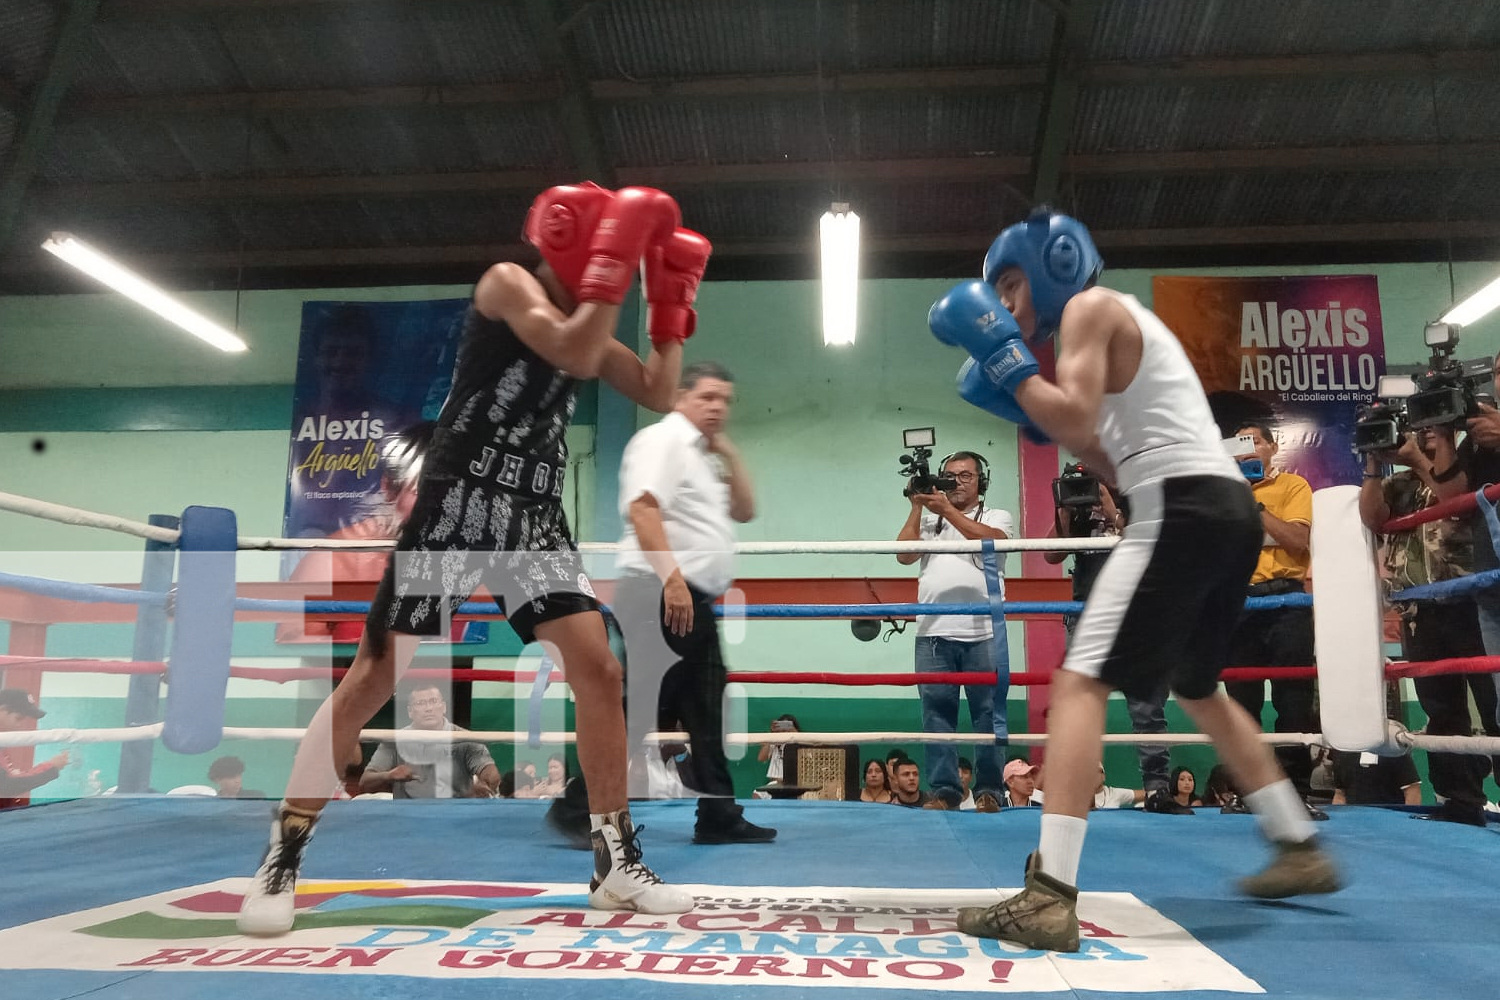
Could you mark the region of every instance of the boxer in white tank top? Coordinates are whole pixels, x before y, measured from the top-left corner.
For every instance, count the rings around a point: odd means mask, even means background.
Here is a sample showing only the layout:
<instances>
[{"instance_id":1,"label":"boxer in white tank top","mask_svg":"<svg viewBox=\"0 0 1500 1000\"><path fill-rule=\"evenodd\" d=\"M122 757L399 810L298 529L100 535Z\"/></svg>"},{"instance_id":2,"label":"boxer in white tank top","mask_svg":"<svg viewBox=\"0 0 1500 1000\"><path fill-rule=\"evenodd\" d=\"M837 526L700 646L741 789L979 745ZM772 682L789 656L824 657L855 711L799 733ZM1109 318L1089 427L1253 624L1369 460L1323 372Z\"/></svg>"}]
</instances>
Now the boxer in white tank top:
<instances>
[{"instance_id":1,"label":"boxer in white tank top","mask_svg":"<svg viewBox=\"0 0 1500 1000\"><path fill-rule=\"evenodd\" d=\"M1001 233L984 261L983 280L962 283L934 305L928 320L935 336L971 352L958 377L961 398L1061 444L1101 477L1118 484L1130 502L1131 521L1096 579L1064 663L1052 681L1046 796L1039 849L1028 858L1024 892L992 907L960 909L960 930L1050 950L1073 951L1079 946L1076 907L1078 869L1101 752L1107 699L1112 689L1143 697L1165 678L1188 716L1211 738L1276 852L1268 868L1239 882L1243 893L1264 898L1337 891L1341 879L1315 840L1307 809L1260 736L1260 725L1218 688L1218 677L1261 543L1261 525L1248 486L1223 447L1201 385L1179 343L1163 323L1132 297L1094 286L1103 264L1085 227L1069 217L1042 211ZM1056 380L1043 377L1029 349L1057 336Z\"/></svg>"}]
</instances>

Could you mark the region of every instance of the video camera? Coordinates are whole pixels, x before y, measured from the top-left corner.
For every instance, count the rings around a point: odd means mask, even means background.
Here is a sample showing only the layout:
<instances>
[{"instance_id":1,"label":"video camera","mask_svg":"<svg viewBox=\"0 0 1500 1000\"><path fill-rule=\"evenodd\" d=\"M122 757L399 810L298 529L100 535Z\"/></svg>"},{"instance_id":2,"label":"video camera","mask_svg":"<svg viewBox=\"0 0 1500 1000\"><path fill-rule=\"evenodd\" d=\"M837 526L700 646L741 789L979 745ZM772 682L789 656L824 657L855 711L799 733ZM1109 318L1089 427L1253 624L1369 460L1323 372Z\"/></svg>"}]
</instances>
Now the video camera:
<instances>
[{"instance_id":1,"label":"video camera","mask_svg":"<svg viewBox=\"0 0 1500 1000\"><path fill-rule=\"evenodd\" d=\"M1462 361L1452 357L1459 343L1459 327L1455 324L1429 323L1424 330L1424 341L1431 351L1426 370L1409 376L1384 376L1377 389L1377 400L1357 410L1354 432L1354 452L1361 454L1398 447L1405 432L1426 427L1457 425L1479 414L1479 402L1494 405L1494 394L1475 391L1492 381L1491 361L1487 358Z\"/></svg>"},{"instance_id":2,"label":"video camera","mask_svg":"<svg viewBox=\"0 0 1500 1000\"><path fill-rule=\"evenodd\" d=\"M911 450L911 455L901 455L899 459L902 467L899 471L900 475L910 480L903 490L903 497L910 497L915 494L945 493L957 489L957 479L940 475L934 476L930 469L930 461L935 442L935 428L927 427L903 430L903 446Z\"/></svg>"},{"instance_id":3,"label":"video camera","mask_svg":"<svg viewBox=\"0 0 1500 1000\"><path fill-rule=\"evenodd\" d=\"M1052 490L1056 506L1061 509L1090 509L1101 503L1100 483L1097 477L1088 472L1081 463L1074 463L1065 466L1060 475L1052 482Z\"/></svg>"}]
</instances>

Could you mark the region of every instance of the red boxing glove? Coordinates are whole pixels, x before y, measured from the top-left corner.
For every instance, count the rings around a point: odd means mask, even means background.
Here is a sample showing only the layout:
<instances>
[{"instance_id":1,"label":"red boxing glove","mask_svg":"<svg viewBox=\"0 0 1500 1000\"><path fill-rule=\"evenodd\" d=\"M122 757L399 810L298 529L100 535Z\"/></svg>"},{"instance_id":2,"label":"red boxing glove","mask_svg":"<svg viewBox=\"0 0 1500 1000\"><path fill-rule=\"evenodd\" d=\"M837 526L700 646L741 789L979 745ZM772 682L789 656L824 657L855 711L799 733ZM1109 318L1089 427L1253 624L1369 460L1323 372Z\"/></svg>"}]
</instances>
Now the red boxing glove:
<instances>
[{"instance_id":1,"label":"red boxing glove","mask_svg":"<svg viewBox=\"0 0 1500 1000\"><path fill-rule=\"evenodd\" d=\"M648 334L653 345L684 341L694 333L696 325L696 314L692 306L712 249L710 242L699 233L679 227L667 241L648 247L645 255L644 278L645 295L648 303Z\"/></svg>"},{"instance_id":2,"label":"red boxing glove","mask_svg":"<svg viewBox=\"0 0 1500 1000\"><path fill-rule=\"evenodd\" d=\"M653 188L627 187L618 191L604 209L589 245L589 258L579 282L578 297L580 302L590 301L620 304L629 289L647 245L668 239L680 222L680 211L673 197Z\"/></svg>"}]
</instances>

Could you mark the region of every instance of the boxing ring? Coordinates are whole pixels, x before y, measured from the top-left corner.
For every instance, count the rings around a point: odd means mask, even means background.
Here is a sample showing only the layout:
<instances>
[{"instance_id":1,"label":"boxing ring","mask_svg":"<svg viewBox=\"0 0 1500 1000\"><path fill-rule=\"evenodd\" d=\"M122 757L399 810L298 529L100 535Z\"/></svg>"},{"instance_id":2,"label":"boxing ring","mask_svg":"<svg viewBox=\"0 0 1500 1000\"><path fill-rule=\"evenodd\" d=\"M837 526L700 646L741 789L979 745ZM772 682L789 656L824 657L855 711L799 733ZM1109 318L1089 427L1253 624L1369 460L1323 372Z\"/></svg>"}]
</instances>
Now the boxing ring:
<instances>
[{"instance_id":1,"label":"boxing ring","mask_svg":"<svg viewBox=\"0 0 1500 1000\"><path fill-rule=\"evenodd\" d=\"M121 742L121 793L0 812L0 844L12 885L0 904L0 975L14 998L263 996L360 997L556 997L604 987L635 997L805 997L852 989L966 996L1149 993L1196 998L1241 993L1304 998L1479 996L1494 979L1500 944L1487 919L1500 889L1500 839L1489 829L1414 821L1413 811L1339 806L1318 831L1349 883L1336 895L1266 904L1238 897L1233 879L1258 866L1266 851L1250 815L1169 816L1130 810L1094 811L1081 872L1082 951L1069 956L957 935L956 908L990 903L1020 888L1022 861L1038 839L1039 809L1006 809L997 814L878 808L853 801L752 801L747 815L781 831L774 845L694 846L692 800L634 802L651 865L669 881L690 887L699 903L690 914L660 916L592 911L586 904L586 856L566 847L544 823L545 801L479 799L397 804L363 799L331 803L308 852L294 931L276 939L241 937L233 927L240 894L265 843L269 803L126 793L150 787L150 747L158 741L180 753L211 754L223 739L296 740L299 728L226 726L222 693L227 679L288 681L304 668L233 666L233 621L360 615L360 601L284 601L282 585L235 583L234 548L314 547L316 543L236 538L217 515L185 515L183 529L153 525L141 586L123 589L16 574L0 575L0 616L10 621L4 685L38 690L44 672L129 674L131 695L126 727L0 734L0 747ZM1349 633L1319 634L1321 683L1358 703L1390 678L1426 671L1493 670L1497 663L1368 664L1351 676L1330 677L1324 662L1336 642L1348 659L1384 646L1365 577L1320 600L1320 620ZM1493 739L1428 737L1387 727L1381 713L1354 712L1318 734L1266 734L1267 742L1494 752ZM49 622L136 622L130 658L47 658ZM875 591L876 603L746 604L745 619L904 618L918 608ZM734 733L731 744L925 742L937 737L911 732ZM918 676L732 669L738 683L914 684ZM744 551L891 551L936 543L777 543ZM530 729L465 734L483 741L566 743L571 733ZM1054 616L1077 609L1071 602L1006 600L1005 616ZM1314 549L1314 577L1334 580L1318 560L1368 545L1349 532ZM454 680L535 681L536 671L448 671ZM1195 743L1202 737L1174 734L1106 736L1109 743ZM1084 547L1088 541L1012 540L992 549ZM1045 686L1049 671L1012 672L1011 684ZM1011 733L1016 747L1045 744L1045 733ZM164 670L171 673L164 704L148 704ZM1288 604L1310 597L1294 595L1256 600ZM161 566L175 550L181 571ZM498 618L490 604L465 609Z\"/></svg>"}]
</instances>

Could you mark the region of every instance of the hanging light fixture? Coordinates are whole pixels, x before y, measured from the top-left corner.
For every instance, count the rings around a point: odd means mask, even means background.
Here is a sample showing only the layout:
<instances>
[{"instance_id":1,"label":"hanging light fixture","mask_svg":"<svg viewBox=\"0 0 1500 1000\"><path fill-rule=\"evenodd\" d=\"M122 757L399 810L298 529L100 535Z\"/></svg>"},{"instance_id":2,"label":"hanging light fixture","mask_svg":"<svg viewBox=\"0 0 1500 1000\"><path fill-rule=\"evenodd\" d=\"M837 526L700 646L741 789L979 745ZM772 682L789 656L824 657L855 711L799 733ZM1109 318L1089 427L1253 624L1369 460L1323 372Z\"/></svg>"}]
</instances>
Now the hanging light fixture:
<instances>
[{"instance_id":1,"label":"hanging light fixture","mask_svg":"<svg viewBox=\"0 0 1500 1000\"><path fill-rule=\"evenodd\" d=\"M1500 278L1496 278L1461 302L1454 306L1440 318L1440 322L1464 326L1474 323L1500 305Z\"/></svg>"},{"instance_id":2,"label":"hanging light fixture","mask_svg":"<svg viewBox=\"0 0 1500 1000\"><path fill-rule=\"evenodd\" d=\"M42 244L42 248L161 317L225 352L241 352L247 350L247 345L240 337L193 310L161 289L67 232L55 232Z\"/></svg>"},{"instance_id":3,"label":"hanging light fixture","mask_svg":"<svg viewBox=\"0 0 1500 1000\"><path fill-rule=\"evenodd\" d=\"M857 329L858 267L860 228L860 217L850 210L848 203L835 202L820 220L823 333L825 345L846 345L855 343Z\"/></svg>"}]
</instances>

